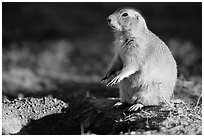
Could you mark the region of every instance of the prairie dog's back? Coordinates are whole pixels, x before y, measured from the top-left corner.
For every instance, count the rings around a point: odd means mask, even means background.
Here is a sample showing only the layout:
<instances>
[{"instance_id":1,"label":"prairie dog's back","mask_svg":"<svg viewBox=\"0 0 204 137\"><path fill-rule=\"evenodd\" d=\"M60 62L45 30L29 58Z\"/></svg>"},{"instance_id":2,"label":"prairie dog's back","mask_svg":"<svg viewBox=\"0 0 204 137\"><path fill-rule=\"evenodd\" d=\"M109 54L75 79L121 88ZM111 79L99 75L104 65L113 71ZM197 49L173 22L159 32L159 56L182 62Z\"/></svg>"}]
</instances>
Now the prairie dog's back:
<instances>
[{"instance_id":1,"label":"prairie dog's back","mask_svg":"<svg viewBox=\"0 0 204 137\"><path fill-rule=\"evenodd\" d=\"M150 73L151 72L149 77L152 75L158 79L163 80L167 79L170 80L175 80L177 76L176 62L175 61L169 49L163 41L159 39L156 35L151 32L150 31L150 36L149 41L147 45L148 48L145 49L147 50L146 55L148 56L146 64L149 68ZM150 69L151 67L151 71ZM156 72L157 70L158 72ZM155 74L157 73L157 75Z\"/></svg>"}]
</instances>

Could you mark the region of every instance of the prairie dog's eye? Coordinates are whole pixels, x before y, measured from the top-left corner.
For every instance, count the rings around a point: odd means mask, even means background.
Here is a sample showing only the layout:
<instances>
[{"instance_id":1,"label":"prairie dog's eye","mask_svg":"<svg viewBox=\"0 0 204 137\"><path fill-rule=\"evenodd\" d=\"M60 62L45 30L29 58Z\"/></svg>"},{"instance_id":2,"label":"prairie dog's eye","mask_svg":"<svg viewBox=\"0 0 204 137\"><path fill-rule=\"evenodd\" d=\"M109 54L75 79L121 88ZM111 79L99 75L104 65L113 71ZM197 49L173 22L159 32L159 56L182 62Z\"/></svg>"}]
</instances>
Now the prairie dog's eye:
<instances>
[{"instance_id":1,"label":"prairie dog's eye","mask_svg":"<svg viewBox=\"0 0 204 137\"><path fill-rule=\"evenodd\" d=\"M123 13L122 16L124 17L128 16L128 13Z\"/></svg>"}]
</instances>

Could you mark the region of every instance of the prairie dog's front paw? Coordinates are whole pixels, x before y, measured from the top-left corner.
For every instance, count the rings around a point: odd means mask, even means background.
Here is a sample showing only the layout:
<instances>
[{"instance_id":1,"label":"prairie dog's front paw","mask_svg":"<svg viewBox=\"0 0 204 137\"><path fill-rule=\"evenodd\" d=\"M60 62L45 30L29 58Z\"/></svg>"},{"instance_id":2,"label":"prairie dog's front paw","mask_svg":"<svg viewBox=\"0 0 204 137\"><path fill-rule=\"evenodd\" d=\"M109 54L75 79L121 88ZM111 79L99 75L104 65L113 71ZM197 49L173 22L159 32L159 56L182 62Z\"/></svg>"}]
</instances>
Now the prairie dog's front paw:
<instances>
[{"instance_id":1,"label":"prairie dog's front paw","mask_svg":"<svg viewBox=\"0 0 204 137\"><path fill-rule=\"evenodd\" d=\"M101 83L106 80L108 80L111 76L112 75L116 72L113 71L109 71L101 80Z\"/></svg>"},{"instance_id":2,"label":"prairie dog's front paw","mask_svg":"<svg viewBox=\"0 0 204 137\"><path fill-rule=\"evenodd\" d=\"M115 84L118 84L123 78L119 75L118 75L115 77L107 83L107 86L111 85L111 86Z\"/></svg>"},{"instance_id":3,"label":"prairie dog's front paw","mask_svg":"<svg viewBox=\"0 0 204 137\"><path fill-rule=\"evenodd\" d=\"M107 75L106 75L101 79L101 83L107 79L108 79Z\"/></svg>"}]
</instances>

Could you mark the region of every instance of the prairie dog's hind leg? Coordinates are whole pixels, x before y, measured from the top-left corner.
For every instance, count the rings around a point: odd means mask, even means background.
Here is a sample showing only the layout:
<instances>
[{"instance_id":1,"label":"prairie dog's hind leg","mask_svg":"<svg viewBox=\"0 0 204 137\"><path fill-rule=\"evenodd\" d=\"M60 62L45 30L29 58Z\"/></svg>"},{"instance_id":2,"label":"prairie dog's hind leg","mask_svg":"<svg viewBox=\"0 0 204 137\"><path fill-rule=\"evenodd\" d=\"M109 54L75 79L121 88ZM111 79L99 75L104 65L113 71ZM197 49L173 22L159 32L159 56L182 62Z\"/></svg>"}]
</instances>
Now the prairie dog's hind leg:
<instances>
[{"instance_id":1,"label":"prairie dog's hind leg","mask_svg":"<svg viewBox=\"0 0 204 137\"><path fill-rule=\"evenodd\" d=\"M112 107L115 108L120 108L124 106L127 106L131 104L131 97L133 93L131 87L130 83L131 84L127 79L124 79L119 85L120 102L118 102Z\"/></svg>"},{"instance_id":2,"label":"prairie dog's hind leg","mask_svg":"<svg viewBox=\"0 0 204 137\"><path fill-rule=\"evenodd\" d=\"M120 101L114 104L112 108L121 108L128 105L129 103L129 98L127 94L126 95L125 91L121 91L121 88L119 92L120 94Z\"/></svg>"}]
</instances>

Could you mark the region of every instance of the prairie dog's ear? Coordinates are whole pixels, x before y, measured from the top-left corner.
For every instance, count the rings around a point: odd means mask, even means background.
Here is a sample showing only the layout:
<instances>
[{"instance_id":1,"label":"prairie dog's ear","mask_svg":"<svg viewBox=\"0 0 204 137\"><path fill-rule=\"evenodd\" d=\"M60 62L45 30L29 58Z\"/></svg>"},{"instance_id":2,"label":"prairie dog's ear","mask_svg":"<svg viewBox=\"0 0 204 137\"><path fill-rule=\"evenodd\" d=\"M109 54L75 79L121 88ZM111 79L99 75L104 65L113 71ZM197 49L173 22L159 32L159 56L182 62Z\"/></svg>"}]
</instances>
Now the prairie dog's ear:
<instances>
[{"instance_id":1,"label":"prairie dog's ear","mask_svg":"<svg viewBox=\"0 0 204 137\"><path fill-rule=\"evenodd\" d=\"M139 15L136 14L135 17L138 21L140 19Z\"/></svg>"}]
</instances>

